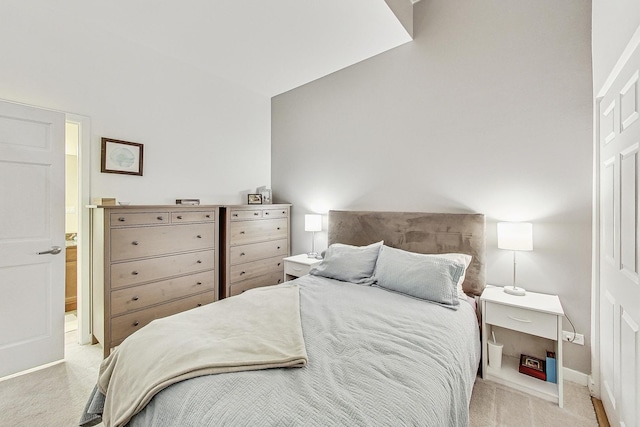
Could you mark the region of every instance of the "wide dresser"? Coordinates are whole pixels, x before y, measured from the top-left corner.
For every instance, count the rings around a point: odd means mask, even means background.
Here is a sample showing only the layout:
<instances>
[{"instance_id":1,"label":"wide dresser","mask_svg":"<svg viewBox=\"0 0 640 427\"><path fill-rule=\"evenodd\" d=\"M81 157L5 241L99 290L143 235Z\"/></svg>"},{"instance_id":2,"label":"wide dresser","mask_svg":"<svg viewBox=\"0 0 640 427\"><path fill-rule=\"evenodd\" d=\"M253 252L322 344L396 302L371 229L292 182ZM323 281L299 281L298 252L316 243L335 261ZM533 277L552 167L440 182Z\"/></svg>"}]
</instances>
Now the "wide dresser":
<instances>
[{"instance_id":1,"label":"wide dresser","mask_svg":"<svg viewBox=\"0 0 640 427\"><path fill-rule=\"evenodd\" d=\"M102 344L105 357L128 336L153 320L210 303L218 300L218 233L220 207L216 206L146 206L97 206L92 211L92 332L94 339Z\"/></svg>"},{"instance_id":2,"label":"wide dresser","mask_svg":"<svg viewBox=\"0 0 640 427\"><path fill-rule=\"evenodd\" d=\"M272 205L246 205L226 206L221 208L222 237L221 242L222 249L221 260L221 298L237 295L245 291L256 287L274 285L284 282L284 258L290 255L290 204L274 204Z\"/></svg>"}]
</instances>

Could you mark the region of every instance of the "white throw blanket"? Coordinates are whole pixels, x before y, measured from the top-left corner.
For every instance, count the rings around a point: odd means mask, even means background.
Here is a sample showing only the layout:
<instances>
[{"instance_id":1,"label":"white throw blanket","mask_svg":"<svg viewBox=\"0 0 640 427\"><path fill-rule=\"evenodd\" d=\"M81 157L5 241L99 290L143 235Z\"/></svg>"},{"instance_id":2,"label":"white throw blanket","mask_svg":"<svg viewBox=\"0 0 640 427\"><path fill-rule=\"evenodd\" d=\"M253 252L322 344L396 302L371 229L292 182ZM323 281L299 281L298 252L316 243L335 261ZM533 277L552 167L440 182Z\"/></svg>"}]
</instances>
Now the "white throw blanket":
<instances>
[{"instance_id":1,"label":"white throw blanket","mask_svg":"<svg viewBox=\"0 0 640 427\"><path fill-rule=\"evenodd\" d=\"M151 400L154 395L171 384L197 376L251 370L286 367L301 367L307 364L307 355L301 329L299 294L298 285L286 284L253 289L237 296L172 316L154 321L126 339L101 365L98 386L101 392L106 395L103 417L105 427L123 426Z\"/></svg>"}]
</instances>

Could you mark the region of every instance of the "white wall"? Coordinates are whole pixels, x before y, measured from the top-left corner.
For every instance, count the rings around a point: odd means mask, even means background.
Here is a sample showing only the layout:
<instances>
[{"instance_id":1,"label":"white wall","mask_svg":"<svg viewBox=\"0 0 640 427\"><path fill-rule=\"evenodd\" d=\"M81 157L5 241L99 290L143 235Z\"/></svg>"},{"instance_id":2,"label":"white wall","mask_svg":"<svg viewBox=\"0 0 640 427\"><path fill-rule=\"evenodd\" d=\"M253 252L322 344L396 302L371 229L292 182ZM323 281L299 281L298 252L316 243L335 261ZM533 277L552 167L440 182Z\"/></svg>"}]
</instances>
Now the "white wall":
<instances>
[{"instance_id":1,"label":"white wall","mask_svg":"<svg viewBox=\"0 0 640 427\"><path fill-rule=\"evenodd\" d=\"M115 32L109 33L85 23L83 17L59 10L53 2L42 0L26 2L7 0L0 8L0 98L7 100L89 116L92 128L91 197L115 197L120 200L144 204L174 203L176 198L200 198L203 203L240 203L245 201L242 195L270 182L270 99L121 38ZM125 140L144 144L144 177L100 173L100 137Z\"/></svg>"},{"instance_id":2,"label":"white wall","mask_svg":"<svg viewBox=\"0 0 640 427\"><path fill-rule=\"evenodd\" d=\"M522 253L517 268L521 286L533 291L559 294L567 314L587 341L586 347L564 344L566 366L585 373L590 373L589 337L590 319L591 244L592 88L590 31L591 3L583 0L515 0L489 0L462 2L423 0L414 6L414 41L272 99L272 182L275 198L293 203L293 253L309 251L310 236L303 231L303 213L342 209L362 209L400 211L482 212L487 215L487 281L496 284L510 284L512 269L512 254L496 248L496 221L530 221L534 223L534 251ZM326 234L317 237L319 246L326 240Z\"/></svg>"}]
</instances>

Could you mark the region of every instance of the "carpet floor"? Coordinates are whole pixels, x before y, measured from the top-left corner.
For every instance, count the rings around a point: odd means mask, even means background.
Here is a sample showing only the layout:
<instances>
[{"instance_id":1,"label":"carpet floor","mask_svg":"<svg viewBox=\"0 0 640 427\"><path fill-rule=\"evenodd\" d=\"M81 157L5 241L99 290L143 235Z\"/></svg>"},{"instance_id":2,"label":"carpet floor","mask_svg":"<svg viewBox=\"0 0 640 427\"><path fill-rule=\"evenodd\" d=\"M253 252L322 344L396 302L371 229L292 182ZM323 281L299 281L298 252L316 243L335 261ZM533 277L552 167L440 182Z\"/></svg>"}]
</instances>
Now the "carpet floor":
<instances>
[{"instance_id":1,"label":"carpet floor","mask_svg":"<svg viewBox=\"0 0 640 427\"><path fill-rule=\"evenodd\" d=\"M102 348L98 346L81 346L76 343L76 330L65 333L66 353L64 362L47 368L9 379L0 382L0 427L67 427L76 426L86 402L96 382L98 369L102 356ZM478 378L475 385L470 406L470 427L506 426L511 427L576 427L598 426L595 414L587 387L565 381L565 404L563 409L554 404Z\"/></svg>"}]
</instances>

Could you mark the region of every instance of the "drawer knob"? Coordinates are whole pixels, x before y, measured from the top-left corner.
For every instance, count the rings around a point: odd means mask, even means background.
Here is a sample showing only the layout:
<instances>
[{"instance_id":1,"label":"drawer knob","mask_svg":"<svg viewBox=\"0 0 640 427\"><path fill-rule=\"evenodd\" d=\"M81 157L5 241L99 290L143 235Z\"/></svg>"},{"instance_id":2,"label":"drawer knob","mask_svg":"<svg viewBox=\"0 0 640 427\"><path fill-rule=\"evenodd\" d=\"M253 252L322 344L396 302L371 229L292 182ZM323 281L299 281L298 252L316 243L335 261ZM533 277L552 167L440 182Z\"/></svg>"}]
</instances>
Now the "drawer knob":
<instances>
[{"instance_id":1,"label":"drawer knob","mask_svg":"<svg viewBox=\"0 0 640 427\"><path fill-rule=\"evenodd\" d=\"M258 216L260 214L258 212L254 212L254 216Z\"/></svg>"},{"instance_id":2,"label":"drawer knob","mask_svg":"<svg viewBox=\"0 0 640 427\"><path fill-rule=\"evenodd\" d=\"M195 284L198 285L202 285L202 283L203 282L199 281Z\"/></svg>"},{"instance_id":3,"label":"drawer knob","mask_svg":"<svg viewBox=\"0 0 640 427\"><path fill-rule=\"evenodd\" d=\"M286 211L282 211L283 216L285 213L286 215Z\"/></svg>"},{"instance_id":4,"label":"drawer knob","mask_svg":"<svg viewBox=\"0 0 640 427\"><path fill-rule=\"evenodd\" d=\"M280 230L281 228L282 227L277 227L277 230Z\"/></svg>"},{"instance_id":5,"label":"drawer knob","mask_svg":"<svg viewBox=\"0 0 640 427\"><path fill-rule=\"evenodd\" d=\"M195 261L198 263L196 264L200 264L203 262L200 260Z\"/></svg>"},{"instance_id":6,"label":"drawer knob","mask_svg":"<svg viewBox=\"0 0 640 427\"><path fill-rule=\"evenodd\" d=\"M136 246L139 245L139 241L132 241L132 245Z\"/></svg>"},{"instance_id":7,"label":"drawer knob","mask_svg":"<svg viewBox=\"0 0 640 427\"><path fill-rule=\"evenodd\" d=\"M139 299L139 297L137 296L135 296L131 299L134 301L138 301Z\"/></svg>"},{"instance_id":8,"label":"drawer knob","mask_svg":"<svg viewBox=\"0 0 640 427\"><path fill-rule=\"evenodd\" d=\"M269 215L269 212L265 212L264 215Z\"/></svg>"},{"instance_id":9,"label":"drawer knob","mask_svg":"<svg viewBox=\"0 0 640 427\"><path fill-rule=\"evenodd\" d=\"M202 235L197 235L196 237L199 239L203 238L202 237Z\"/></svg>"},{"instance_id":10,"label":"drawer knob","mask_svg":"<svg viewBox=\"0 0 640 427\"><path fill-rule=\"evenodd\" d=\"M197 307L201 307L202 305L203 304L199 303L198 302Z\"/></svg>"},{"instance_id":11,"label":"drawer knob","mask_svg":"<svg viewBox=\"0 0 640 427\"><path fill-rule=\"evenodd\" d=\"M277 246L278 251L281 247L279 246Z\"/></svg>"},{"instance_id":12,"label":"drawer knob","mask_svg":"<svg viewBox=\"0 0 640 427\"><path fill-rule=\"evenodd\" d=\"M278 261L277 266L280 266L282 264L279 262Z\"/></svg>"},{"instance_id":13,"label":"drawer knob","mask_svg":"<svg viewBox=\"0 0 640 427\"><path fill-rule=\"evenodd\" d=\"M243 275L247 273L245 271L241 271L240 274L241 275Z\"/></svg>"},{"instance_id":14,"label":"drawer knob","mask_svg":"<svg viewBox=\"0 0 640 427\"><path fill-rule=\"evenodd\" d=\"M125 222L125 218L124 217L120 217L119 216L118 221L123 222Z\"/></svg>"},{"instance_id":15,"label":"drawer knob","mask_svg":"<svg viewBox=\"0 0 640 427\"><path fill-rule=\"evenodd\" d=\"M245 256L245 253L243 252L239 254L241 255L239 256Z\"/></svg>"},{"instance_id":16,"label":"drawer knob","mask_svg":"<svg viewBox=\"0 0 640 427\"><path fill-rule=\"evenodd\" d=\"M139 274L138 271L132 271L132 273L130 274L134 275L138 275Z\"/></svg>"},{"instance_id":17,"label":"drawer knob","mask_svg":"<svg viewBox=\"0 0 640 427\"><path fill-rule=\"evenodd\" d=\"M157 220L162 221L163 219L163 217L162 216L158 216L157 219Z\"/></svg>"},{"instance_id":18,"label":"drawer knob","mask_svg":"<svg viewBox=\"0 0 640 427\"><path fill-rule=\"evenodd\" d=\"M138 321L134 321L133 324L134 327L139 325L139 322Z\"/></svg>"},{"instance_id":19,"label":"drawer knob","mask_svg":"<svg viewBox=\"0 0 640 427\"><path fill-rule=\"evenodd\" d=\"M180 214L179 216L178 214L177 219L183 219L183 218Z\"/></svg>"},{"instance_id":20,"label":"drawer knob","mask_svg":"<svg viewBox=\"0 0 640 427\"><path fill-rule=\"evenodd\" d=\"M211 215L210 214L206 214L205 217L207 218L211 218Z\"/></svg>"},{"instance_id":21,"label":"drawer knob","mask_svg":"<svg viewBox=\"0 0 640 427\"><path fill-rule=\"evenodd\" d=\"M278 282L276 283L281 283L282 279L278 279Z\"/></svg>"},{"instance_id":22,"label":"drawer knob","mask_svg":"<svg viewBox=\"0 0 640 427\"><path fill-rule=\"evenodd\" d=\"M233 214L232 215L232 216L237 217L239 216L237 215L239 214L235 213Z\"/></svg>"}]
</instances>

